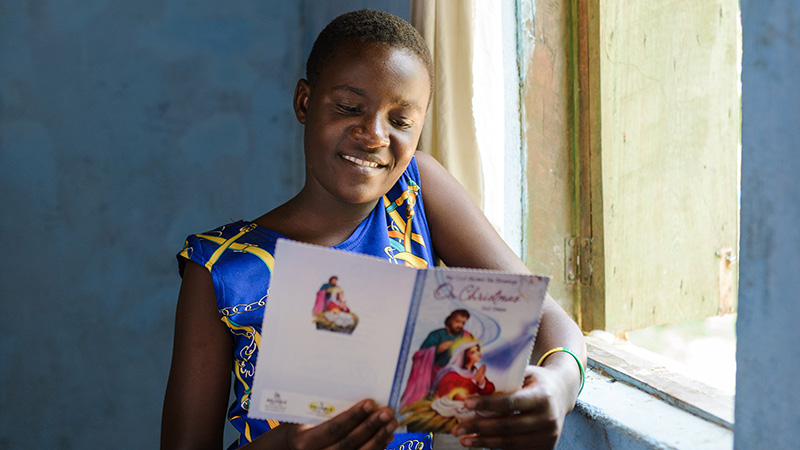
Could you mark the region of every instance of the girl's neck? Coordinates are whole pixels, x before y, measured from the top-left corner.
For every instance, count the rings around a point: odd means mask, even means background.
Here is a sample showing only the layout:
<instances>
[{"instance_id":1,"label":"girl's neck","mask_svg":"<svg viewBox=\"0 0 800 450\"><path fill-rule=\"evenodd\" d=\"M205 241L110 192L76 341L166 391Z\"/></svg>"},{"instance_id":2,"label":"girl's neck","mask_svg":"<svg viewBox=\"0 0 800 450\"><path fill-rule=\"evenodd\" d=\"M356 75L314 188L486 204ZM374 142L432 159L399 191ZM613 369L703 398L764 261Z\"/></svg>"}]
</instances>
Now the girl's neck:
<instances>
[{"instance_id":1,"label":"girl's neck","mask_svg":"<svg viewBox=\"0 0 800 450\"><path fill-rule=\"evenodd\" d=\"M256 224L270 229L296 241L331 247L339 244L347 239L372 212L380 199L368 204L350 204L337 201L333 198L315 194L306 186L301 192L287 202L255 220Z\"/></svg>"}]
</instances>

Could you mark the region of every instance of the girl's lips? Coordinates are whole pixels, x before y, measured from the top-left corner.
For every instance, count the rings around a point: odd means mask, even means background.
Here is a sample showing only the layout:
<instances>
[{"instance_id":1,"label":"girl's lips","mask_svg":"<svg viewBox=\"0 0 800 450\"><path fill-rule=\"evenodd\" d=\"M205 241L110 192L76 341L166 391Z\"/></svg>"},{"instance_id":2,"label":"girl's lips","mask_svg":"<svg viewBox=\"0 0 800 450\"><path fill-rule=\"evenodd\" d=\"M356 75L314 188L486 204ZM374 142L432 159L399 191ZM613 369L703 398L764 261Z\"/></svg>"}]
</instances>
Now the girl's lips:
<instances>
[{"instance_id":1,"label":"girl's lips","mask_svg":"<svg viewBox=\"0 0 800 450\"><path fill-rule=\"evenodd\" d=\"M375 162L365 160L352 156L343 154L341 157L346 160L351 162L357 165L368 168L378 168L382 166Z\"/></svg>"}]
</instances>

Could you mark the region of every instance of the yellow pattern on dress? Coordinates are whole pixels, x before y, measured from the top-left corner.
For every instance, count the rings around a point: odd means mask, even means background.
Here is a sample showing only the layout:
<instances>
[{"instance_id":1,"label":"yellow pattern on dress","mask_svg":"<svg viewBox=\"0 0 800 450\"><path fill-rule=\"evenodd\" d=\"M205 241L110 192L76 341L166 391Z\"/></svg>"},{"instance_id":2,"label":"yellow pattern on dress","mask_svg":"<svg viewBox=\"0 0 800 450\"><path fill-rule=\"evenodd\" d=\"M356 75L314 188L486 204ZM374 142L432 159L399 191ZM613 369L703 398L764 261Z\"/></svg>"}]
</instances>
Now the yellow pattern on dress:
<instances>
[{"instance_id":1,"label":"yellow pattern on dress","mask_svg":"<svg viewBox=\"0 0 800 450\"><path fill-rule=\"evenodd\" d=\"M241 400L242 409L249 410L251 388L246 382L244 376L248 376L252 378L254 367L250 360L257 349L259 348L261 336L259 332L252 326L244 326L237 324L224 315L221 319L228 327L232 334L243 336L251 342L243 346L234 362L235 365L234 372L237 378L244 388L244 394Z\"/></svg>"},{"instance_id":2,"label":"yellow pattern on dress","mask_svg":"<svg viewBox=\"0 0 800 450\"><path fill-rule=\"evenodd\" d=\"M400 260L404 261L405 265L417 268L426 268L428 264L426 260L413 254L411 245L413 241L421 245L425 246L424 239L418 234L412 232L412 222L414 218L416 201L420 189L418 185L409 183L408 189L401 194L396 200L390 201L387 196L383 196L384 207L392 222L391 227L388 231L388 236L402 244L404 250L397 253L393 253L394 248L388 246L385 250L386 254L392 259ZM404 203L407 203L406 215L404 219L396 209Z\"/></svg>"}]
</instances>

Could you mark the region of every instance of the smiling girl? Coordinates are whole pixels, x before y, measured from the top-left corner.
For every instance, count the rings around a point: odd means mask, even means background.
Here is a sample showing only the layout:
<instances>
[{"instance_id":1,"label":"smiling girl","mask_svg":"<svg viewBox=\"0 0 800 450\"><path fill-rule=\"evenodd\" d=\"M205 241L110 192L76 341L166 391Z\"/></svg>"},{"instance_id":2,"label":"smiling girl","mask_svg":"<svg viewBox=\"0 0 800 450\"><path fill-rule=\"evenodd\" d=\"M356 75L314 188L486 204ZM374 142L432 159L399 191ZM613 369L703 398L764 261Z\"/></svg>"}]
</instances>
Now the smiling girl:
<instances>
[{"instance_id":1,"label":"smiling girl","mask_svg":"<svg viewBox=\"0 0 800 450\"><path fill-rule=\"evenodd\" d=\"M305 182L301 191L286 203L252 221L237 221L208 232L189 236L178 258L182 282L177 306L173 355L162 417L162 448L222 448L225 410L241 437L229 448L266 449L383 449L393 440L397 422L392 411L367 399L323 424L311 426L248 419L250 393L276 240L283 238L377 256L419 268L435 264L436 257L447 265L528 273L528 269L505 244L456 180L431 157L415 151L432 93L433 65L424 40L406 21L386 13L365 10L344 14L330 23L317 38L306 65L306 78L298 81L293 102L296 118L304 127ZM557 353L547 358L543 367L529 366L522 386L515 393L467 398L463 403L468 409L490 413L457 425L453 430L465 446L554 448L566 416L575 403L582 376L572 357ZM547 296L533 356L537 358L553 347L568 347L586 360L581 331L560 307ZM232 368L235 401L228 407Z\"/></svg>"}]
</instances>

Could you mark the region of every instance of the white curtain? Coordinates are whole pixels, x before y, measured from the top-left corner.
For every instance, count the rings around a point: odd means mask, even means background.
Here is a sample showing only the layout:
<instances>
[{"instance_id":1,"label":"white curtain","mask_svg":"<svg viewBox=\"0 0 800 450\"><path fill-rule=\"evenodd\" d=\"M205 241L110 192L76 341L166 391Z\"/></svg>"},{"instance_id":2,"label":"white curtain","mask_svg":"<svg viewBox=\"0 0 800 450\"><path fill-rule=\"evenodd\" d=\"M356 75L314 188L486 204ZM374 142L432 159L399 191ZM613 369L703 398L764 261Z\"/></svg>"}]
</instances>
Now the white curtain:
<instances>
[{"instance_id":1,"label":"white curtain","mask_svg":"<svg viewBox=\"0 0 800 450\"><path fill-rule=\"evenodd\" d=\"M521 148L517 31L519 26L515 0L411 0L411 23L419 30L431 49L435 67L435 83L434 94L420 141L420 149L433 155L461 182L500 234L517 253L521 255L524 202L523 184L525 160Z\"/></svg>"},{"instance_id":2,"label":"white curtain","mask_svg":"<svg viewBox=\"0 0 800 450\"><path fill-rule=\"evenodd\" d=\"M483 181L472 101L473 97L473 79L472 66L474 46L473 42L474 28L474 0L443 1L429 0L411 0L411 22L426 40L432 53L435 69L435 88L418 149L432 155L448 169L461 183L479 205L483 205Z\"/></svg>"}]
</instances>

